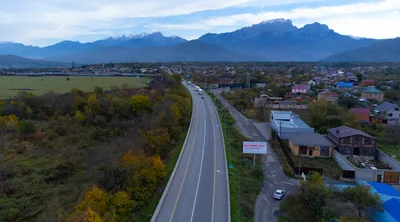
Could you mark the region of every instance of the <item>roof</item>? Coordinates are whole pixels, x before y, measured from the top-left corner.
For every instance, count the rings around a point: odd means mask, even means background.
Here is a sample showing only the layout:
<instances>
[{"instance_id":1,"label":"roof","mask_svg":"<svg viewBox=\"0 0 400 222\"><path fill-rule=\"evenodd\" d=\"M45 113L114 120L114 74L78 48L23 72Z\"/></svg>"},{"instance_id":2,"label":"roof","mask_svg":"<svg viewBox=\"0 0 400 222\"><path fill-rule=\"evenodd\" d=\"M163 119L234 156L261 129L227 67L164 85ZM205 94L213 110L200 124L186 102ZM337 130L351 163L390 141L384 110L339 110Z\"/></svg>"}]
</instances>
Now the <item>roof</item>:
<instances>
[{"instance_id":1,"label":"roof","mask_svg":"<svg viewBox=\"0 0 400 222\"><path fill-rule=\"evenodd\" d=\"M396 106L398 105L389 102L385 102L381 104L374 108L376 109L373 109L379 112L386 112L399 106Z\"/></svg>"},{"instance_id":2,"label":"roof","mask_svg":"<svg viewBox=\"0 0 400 222\"><path fill-rule=\"evenodd\" d=\"M283 128L310 128L299 116L294 114L292 111L288 111L272 110L270 116L271 120L275 122L277 126L279 126Z\"/></svg>"},{"instance_id":3,"label":"roof","mask_svg":"<svg viewBox=\"0 0 400 222\"><path fill-rule=\"evenodd\" d=\"M396 198L393 198L388 201L384 202L383 205L384 208L392 217L398 221L400 221L400 210L399 212L400 206L400 199Z\"/></svg>"},{"instance_id":4,"label":"roof","mask_svg":"<svg viewBox=\"0 0 400 222\"><path fill-rule=\"evenodd\" d=\"M374 80L363 80L362 83L374 83Z\"/></svg>"},{"instance_id":5,"label":"roof","mask_svg":"<svg viewBox=\"0 0 400 222\"><path fill-rule=\"evenodd\" d=\"M290 120L292 115L293 115L293 112L291 111L286 111L272 110L271 112L271 116L273 116L273 119L276 120Z\"/></svg>"},{"instance_id":6,"label":"roof","mask_svg":"<svg viewBox=\"0 0 400 222\"><path fill-rule=\"evenodd\" d=\"M334 95L338 96L338 94L334 92L327 90L321 92L318 94L323 95Z\"/></svg>"},{"instance_id":7,"label":"roof","mask_svg":"<svg viewBox=\"0 0 400 222\"><path fill-rule=\"evenodd\" d=\"M371 93L381 93L383 92L379 90L374 87L366 87L362 89L362 92Z\"/></svg>"},{"instance_id":8,"label":"roof","mask_svg":"<svg viewBox=\"0 0 400 222\"><path fill-rule=\"evenodd\" d=\"M312 146L332 146L332 143L323 136L317 133L308 133L306 134L299 134L293 135L289 137L290 142L297 145Z\"/></svg>"},{"instance_id":9,"label":"roof","mask_svg":"<svg viewBox=\"0 0 400 222\"><path fill-rule=\"evenodd\" d=\"M353 83L349 82L339 82L337 85L337 87L353 87Z\"/></svg>"},{"instance_id":10,"label":"roof","mask_svg":"<svg viewBox=\"0 0 400 222\"><path fill-rule=\"evenodd\" d=\"M292 86L292 89L298 89L309 90L310 89L310 85L306 84L294 84L296 85Z\"/></svg>"},{"instance_id":11,"label":"roof","mask_svg":"<svg viewBox=\"0 0 400 222\"><path fill-rule=\"evenodd\" d=\"M356 114L369 114L370 112L371 111L367 108L354 108L350 109L350 111Z\"/></svg>"},{"instance_id":12,"label":"roof","mask_svg":"<svg viewBox=\"0 0 400 222\"><path fill-rule=\"evenodd\" d=\"M375 139L374 137L362 131L352 128L345 126L339 126L341 127L332 128L328 129L328 132L332 133L334 135L338 138L342 138L351 136L356 135L360 135L371 138Z\"/></svg>"}]
</instances>

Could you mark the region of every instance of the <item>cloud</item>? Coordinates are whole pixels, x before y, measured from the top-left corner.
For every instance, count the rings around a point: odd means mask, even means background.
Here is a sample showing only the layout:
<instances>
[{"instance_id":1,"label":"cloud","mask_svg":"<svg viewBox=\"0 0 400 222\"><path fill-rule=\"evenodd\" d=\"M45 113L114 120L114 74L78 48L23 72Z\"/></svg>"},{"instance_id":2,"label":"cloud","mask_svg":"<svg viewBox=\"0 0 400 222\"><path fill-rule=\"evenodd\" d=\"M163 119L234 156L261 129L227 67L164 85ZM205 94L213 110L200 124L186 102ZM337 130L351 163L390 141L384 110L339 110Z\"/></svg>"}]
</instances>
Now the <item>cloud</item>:
<instances>
[{"instance_id":1,"label":"cloud","mask_svg":"<svg viewBox=\"0 0 400 222\"><path fill-rule=\"evenodd\" d=\"M227 31L275 18L285 18L292 19L296 25L303 25L312 21L318 21L326 24L340 32L370 37L394 37L396 33L400 33L399 18L400 0L381 0L372 2L354 3L338 6L326 6L312 7L314 3L319 5L326 4L332 5L333 0L225 0L221 1L209 0L194 1L180 0L154 0L150 1L134 0L89 0L85 1L79 0L37 0L33 1L19 0L0 1L0 29L8 31L0 31L0 40L16 41L31 44L42 43L48 40L50 44L63 39L92 41L104 36L129 32L136 32L165 30L169 33L185 37L191 37L210 31L217 32ZM218 10L224 10L228 12L230 8L236 8L235 13L246 7L254 7L254 11L245 10L249 13L220 16ZM214 10L212 15L203 15L191 16L195 13L206 10ZM278 9L271 10L276 6L282 6Z\"/></svg>"},{"instance_id":2,"label":"cloud","mask_svg":"<svg viewBox=\"0 0 400 222\"><path fill-rule=\"evenodd\" d=\"M399 36L400 32L400 13L400 0L382 0L380 1L359 3L335 6L325 6L312 8L306 7L283 11L269 11L257 13L248 13L219 17L217 16L204 21L191 24L179 25L173 24L158 26L162 29L163 27L179 29L184 29L189 26L191 30L201 29L205 30L204 27L208 27L208 29L214 29L218 27L229 27L233 30L242 26L246 26L259 23L263 21L278 18L292 19L295 25L302 26L308 23L317 22L326 24L340 33L373 38L391 38Z\"/></svg>"}]
</instances>

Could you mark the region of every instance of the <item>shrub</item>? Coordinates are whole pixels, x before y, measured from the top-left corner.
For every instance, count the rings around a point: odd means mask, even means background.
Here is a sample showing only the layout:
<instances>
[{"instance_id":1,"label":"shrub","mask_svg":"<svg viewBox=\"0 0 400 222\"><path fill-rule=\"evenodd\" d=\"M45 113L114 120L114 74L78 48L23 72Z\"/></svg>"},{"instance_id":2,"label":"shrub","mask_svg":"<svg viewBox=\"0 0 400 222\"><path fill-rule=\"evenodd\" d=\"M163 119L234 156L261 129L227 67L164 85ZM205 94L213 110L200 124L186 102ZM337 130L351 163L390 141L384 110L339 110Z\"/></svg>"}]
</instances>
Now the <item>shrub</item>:
<instances>
[{"instance_id":1,"label":"shrub","mask_svg":"<svg viewBox=\"0 0 400 222\"><path fill-rule=\"evenodd\" d=\"M36 131L35 125L32 122L28 121L19 121L17 124L17 128L20 134L21 133L23 135L34 134Z\"/></svg>"}]
</instances>

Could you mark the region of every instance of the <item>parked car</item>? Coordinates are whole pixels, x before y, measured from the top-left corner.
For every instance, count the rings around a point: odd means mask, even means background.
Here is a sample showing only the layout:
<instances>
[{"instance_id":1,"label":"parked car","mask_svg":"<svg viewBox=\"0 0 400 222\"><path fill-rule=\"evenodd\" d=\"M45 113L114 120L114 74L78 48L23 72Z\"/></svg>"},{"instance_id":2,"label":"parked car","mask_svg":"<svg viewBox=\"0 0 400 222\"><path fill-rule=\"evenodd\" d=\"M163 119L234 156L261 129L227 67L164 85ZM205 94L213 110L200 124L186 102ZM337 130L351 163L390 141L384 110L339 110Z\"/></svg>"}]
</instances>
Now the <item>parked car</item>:
<instances>
[{"instance_id":1,"label":"parked car","mask_svg":"<svg viewBox=\"0 0 400 222\"><path fill-rule=\"evenodd\" d=\"M274 199L278 199L279 200L283 199L284 195L285 195L285 191L281 189L277 189L274 194L274 196L273 194Z\"/></svg>"}]
</instances>

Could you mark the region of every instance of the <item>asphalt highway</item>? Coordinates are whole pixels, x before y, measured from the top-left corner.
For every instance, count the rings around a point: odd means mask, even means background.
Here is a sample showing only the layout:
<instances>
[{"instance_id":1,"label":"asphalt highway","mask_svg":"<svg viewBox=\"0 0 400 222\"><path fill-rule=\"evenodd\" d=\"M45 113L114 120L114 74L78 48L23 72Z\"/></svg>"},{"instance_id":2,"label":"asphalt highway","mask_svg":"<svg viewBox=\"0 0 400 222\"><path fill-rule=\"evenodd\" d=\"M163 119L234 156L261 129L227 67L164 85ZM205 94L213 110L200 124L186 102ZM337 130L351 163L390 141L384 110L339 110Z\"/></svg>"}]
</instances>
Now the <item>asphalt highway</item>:
<instances>
[{"instance_id":1,"label":"asphalt highway","mask_svg":"<svg viewBox=\"0 0 400 222\"><path fill-rule=\"evenodd\" d=\"M192 120L184 146L181 152L181 156L178 160L175 172L171 177L168 185L153 216L152 221L169 222L167 221L186 222L221 222L230 221L229 194L227 179L227 171L226 156L224 148L223 136L217 112L210 97L204 92L199 96L194 87L185 85L189 90L191 94L193 103L193 109Z\"/></svg>"}]
</instances>

